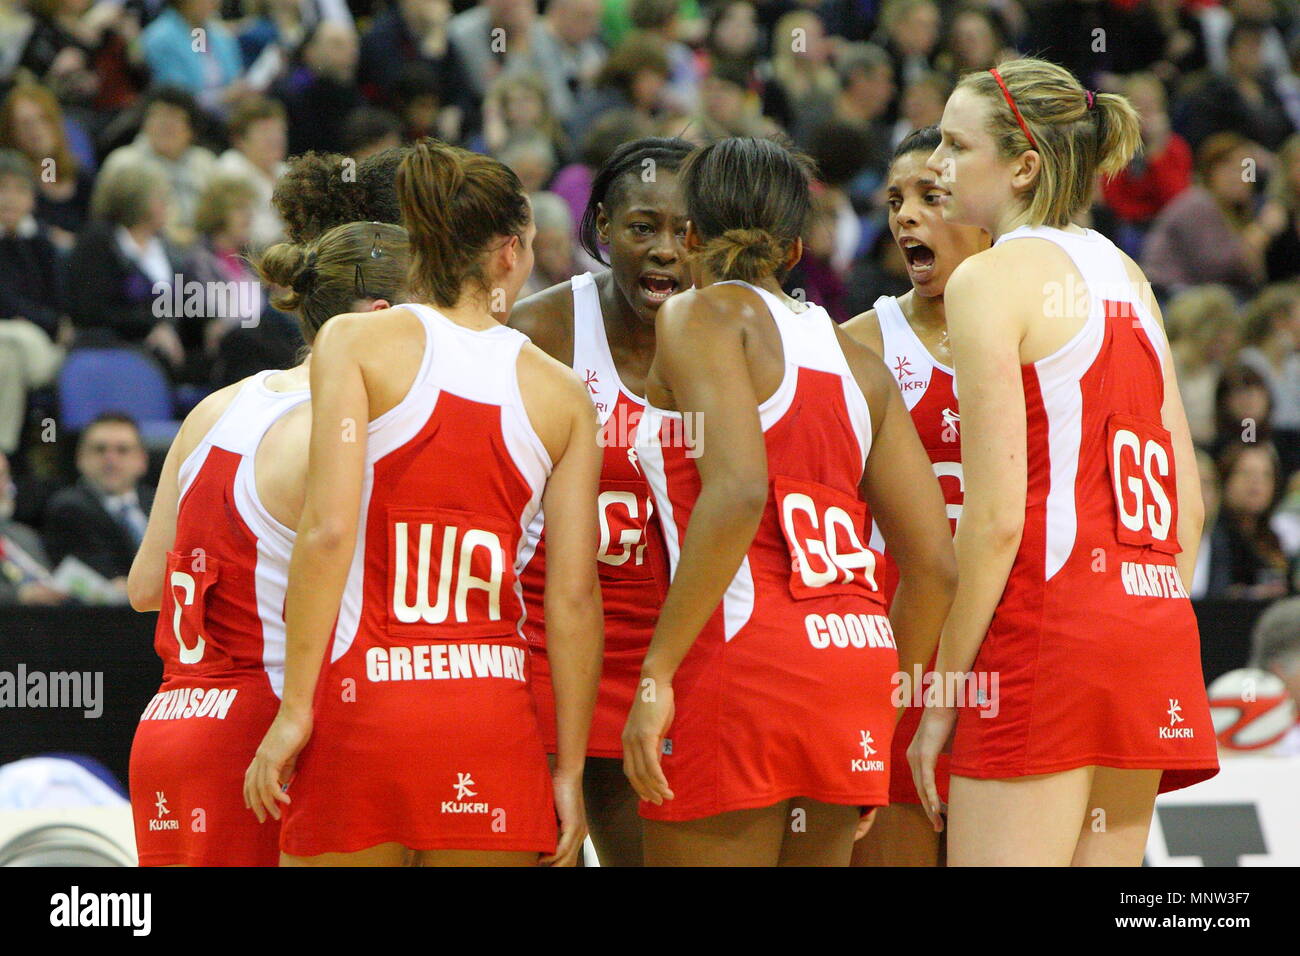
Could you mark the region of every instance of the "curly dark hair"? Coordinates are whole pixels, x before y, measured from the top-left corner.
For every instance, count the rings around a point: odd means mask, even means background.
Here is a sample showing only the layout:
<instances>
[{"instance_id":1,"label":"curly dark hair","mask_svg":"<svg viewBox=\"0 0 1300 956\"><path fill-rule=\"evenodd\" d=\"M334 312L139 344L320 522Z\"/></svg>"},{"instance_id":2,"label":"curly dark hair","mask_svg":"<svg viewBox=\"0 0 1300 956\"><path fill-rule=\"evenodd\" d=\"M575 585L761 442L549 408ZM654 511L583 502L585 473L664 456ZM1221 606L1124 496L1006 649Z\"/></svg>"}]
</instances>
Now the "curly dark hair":
<instances>
[{"instance_id":1,"label":"curly dark hair","mask_svg":"<svg viewBox=\"0 0 1300 956\"><path fill-rule=\"evenodd\" d=\"M272 202L285 224L288 241L298 244L309 243L333 227L351 222L364 221L400 224L400 213L395 188L396 169L408 151L406 147L391 147L368 157L351 168L352 158L336 153L308 152L290 159L286 170L274 189Z\"/></svg>"}]
</instances>

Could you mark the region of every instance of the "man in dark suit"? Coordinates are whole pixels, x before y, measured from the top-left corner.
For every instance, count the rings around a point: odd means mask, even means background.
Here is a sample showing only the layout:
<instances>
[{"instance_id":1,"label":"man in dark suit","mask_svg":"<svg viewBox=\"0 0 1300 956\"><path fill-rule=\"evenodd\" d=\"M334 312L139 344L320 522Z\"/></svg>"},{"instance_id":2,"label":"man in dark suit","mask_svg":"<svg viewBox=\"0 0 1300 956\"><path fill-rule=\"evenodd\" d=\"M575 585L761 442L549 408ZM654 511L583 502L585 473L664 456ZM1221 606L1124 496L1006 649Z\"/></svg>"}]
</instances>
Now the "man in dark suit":
<instances>
[{"instance_id":1,"label":"man in dark suit","mask_svg":"<svg viewBox=\"0 0 1300 956\"><path fill-rule=\"evenodd\" d=\"M45 541L55 567L68 555L76 557L125 592L126 578L145 530L155 490L140 483L148 468L148 459L135 421L126 415L105 412L89 424L80 437L77 454L78 483L55 494L49 503L45 523Z\"/></svg>"},{"instance_id":2,"label":"man in dark suit","mask_svg":"<svg viewBox=\"0 0 1300 956\"><path fill-rule=\"evenodd\" d=\"M15 491L7 456L0 451L0 605L56 605L65 601L68 596L55 587L50 579L48 562L39 536L30 528L13 520Z\"/></svg>"}]
</instances>

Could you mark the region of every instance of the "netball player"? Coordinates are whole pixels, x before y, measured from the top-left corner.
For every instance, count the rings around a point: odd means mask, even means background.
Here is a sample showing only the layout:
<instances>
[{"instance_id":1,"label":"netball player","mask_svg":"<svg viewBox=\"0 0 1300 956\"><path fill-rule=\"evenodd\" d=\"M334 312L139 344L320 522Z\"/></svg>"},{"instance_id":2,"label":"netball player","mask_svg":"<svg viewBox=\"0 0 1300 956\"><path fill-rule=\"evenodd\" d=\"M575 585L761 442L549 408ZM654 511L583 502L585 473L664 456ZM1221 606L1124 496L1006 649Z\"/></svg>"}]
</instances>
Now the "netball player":
<instances>
[{"instance_id":1,"label":"netball player","mask_svg":"<svg viewBox=\"0 0 1300 956\"><path fill-rule=\"evenodd\" d=\"M941 139L937 127L931 126L912 132L896 147L887 176L888 226L905 259L913 290L900 297L881 296L871 310L845 323L844 330L882 357L895 379L943 490L949 521L955 531L962 504L960 422L944 308L944 290L948 278L959 262L990 245L988 235L978 228L944 223L941 201L947 190L924 164ZM889 806L880 808L869 834L854 846L855 865L934 866L939 862L941 835L935 831L920 804L905 756L921 715L921 707L912 705L904 714L893 737ZM884 591L888 607L897 581L889 553L884 554ZM947 794L947 755L940 756L935 778L942 798ZM883 552L886 546L874 528L871 546ZM917 674L908 674L902 689L912 692Z\"/></svg>"},{"instance_id":2,"label":"netball player","mask_svg":"<svg viewBox=\"0 0 1300 956\"><path fill-rule=\"evenodd\" d=\"M686 240L696 287L668 300L657 317L657 352L647 380L648 407L635 440L673 563L672 582L647 653L624 735L626 773L642 800L647 864L848 865L861 808L886 804L889 748L896 713L889 698L897 666L927 662L952 595L954 560L941 492L897 388L878 357L837 329L824 310L785 296L778 280L799 260L810 201L808 172L795 156L771 140L727 139L692 154L678 175L690 222ZM879 588L878 555L864 543L864 494L894 551L901 575L892 631Z\"/></svg>"},{"instance_id":3,"label":"netball player","mask_svg":"<svg viewBox=\"0 0 1300 956\"><path fill-rule=\"evenodd\" d=\"M400 224L400 213L395 190L396 169L407 152L407 147L397 145L370 155L358 162L342 154L307 152L290 159L273 192L272 203L285 225L285 231L289 241L301 245L311 241L335 226L355 221L375 221L392 224Z\"/></svg>"},{"instance_id":4,"label":"netball player","mask_svg":"<svg viewBox=\"0 0 1300 956\"><path fill-rule=\"evenodd\" d=\"M683 246L686 219L675 172L692 147L683 140L648 138L620 146L596 175L581 226L581 240L588 253L602 262L601 246L608 248L610 269L595 276L585 274L524 299L514 307L509 324L554 358L582 374L601 423L602 468L598 506L600 542L597 554L605 623L605 644L600 687L588 745L584 785L587 815L596 851L603 866L642 864L641 827L635 795L622 771L621 733L638 681L641 665L667 585L667 558L647 487L629 440L644 410L645 377L654 354L654 320L664 300L691 284ZM547 751L555 753L554 706L547 663L542 595L545 578L545 541L540 514L530 527L529 548L536 547L522 575L527 616L525 628L532 650L532 681Z\"/></svg>"},{"instance_id":5,"label":"netball player","mask_svg":"<svg viewBox=\"0 0 1300 956\"><path fill-rule=\"evenodd\" d=\"M308 360L291 371L265 371L212 394L191 411L167 455L154 508L127 583L136 610L160 610L154 645L165 666L162 686L141 717L131 753L130 786L141 865L276 865L279 857L278 823L261 826L239 801L243 772L275 713L283 686L284 630L282 611L289 557L303 495L309 422ZM281 243L268 249L259 265L263 278L289 289L273 304L298 314L303 337L310 346L322 325L337 312L388 308L405 283L406 233L399 227L360 223L336 228L306 249Z\"/></svg>"},{"instance_id":6,"label":"netball player","mask_svg":"<svg viewBox=\"0 0 1300 956\"><path fill-rule=\"evenodd\" d=\"M412 248L409 290L416 303L373 314L336 316L317 344L312 369L313 415L307 488L286 598L286 677L281 706L246 775L246 797L259 816L287 811L282 831L282 863L292 865L401 865L409 852L426 865L498 864L574 863L586 833L581 788L586 739L599 674L602 623L596 566L597 524L594 508L600 464L594 409L580 379L493 317L507 313L531 269L534 228L526 197L514 172L492 159L427 139L416 145L398 169L397 189ZM525 528L543 503L552 522L545 605L557 715L557 757L553 776L548 766L529 686L517 575Z\"/></svg>"},{"instance_id":7,"label":"netball player","mask_svg":"<svg viewBox=\"0 0 1300 956\"><path fill-rule=\"evenodd\" d=\"M927 708L909 752L920 792L936 827L941 825L933 767L953 727L948 850L951 864L1137 865L1142 858L1155 796L1213 775L1218 765L1201 670L1196 623L1188 595L1202 520L1195 460L1157 305L1141 270L1106 238L1073 222L1088 205L1095 178L1125 168L1139 140L1137 117L1123 96L1087 92L1064 68L1027 58L964 77L944 109L941 144L927 163L950 190L943 211L947 221L986 229L995 245L959 264L946 286L945 305L960 393L965 500L956 539L961 583L942 637L936 669L940 676L974 673L974 679Z\"/></svg>"}]
</instances>

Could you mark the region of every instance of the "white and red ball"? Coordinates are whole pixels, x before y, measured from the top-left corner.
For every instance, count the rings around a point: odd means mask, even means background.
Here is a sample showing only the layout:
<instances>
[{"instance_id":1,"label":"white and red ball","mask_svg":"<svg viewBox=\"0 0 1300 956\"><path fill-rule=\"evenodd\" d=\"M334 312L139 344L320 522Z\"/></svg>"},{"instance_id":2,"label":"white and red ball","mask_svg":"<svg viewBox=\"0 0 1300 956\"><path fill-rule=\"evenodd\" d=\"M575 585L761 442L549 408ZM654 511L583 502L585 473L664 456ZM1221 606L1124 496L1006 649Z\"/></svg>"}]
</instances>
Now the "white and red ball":
<instances>
[{"instance_id":1,"label":"white and red ball","mask_svg":"<svg viewBox=\"0 0 1300 956\"><path fill-rule=\"evenodd\" d=\"M1297 722L1296 703L1287 692L1283 681L1271 672L1254 668L1240 668L1226 673L1214 680L1207 691L1216 738L1222 751L1247 753L1263 753L1279 742Z\"/></svg>"}]
</instances>

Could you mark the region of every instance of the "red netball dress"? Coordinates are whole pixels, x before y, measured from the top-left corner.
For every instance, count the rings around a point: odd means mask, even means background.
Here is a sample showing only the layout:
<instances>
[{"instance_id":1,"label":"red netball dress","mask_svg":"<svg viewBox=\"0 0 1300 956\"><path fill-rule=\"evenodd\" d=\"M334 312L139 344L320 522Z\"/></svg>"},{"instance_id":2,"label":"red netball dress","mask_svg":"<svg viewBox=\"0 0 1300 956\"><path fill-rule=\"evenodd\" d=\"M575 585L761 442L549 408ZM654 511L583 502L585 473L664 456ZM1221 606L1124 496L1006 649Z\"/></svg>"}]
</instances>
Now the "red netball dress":
<instances>
[{"instance_id":1,"label":"red netball dress","mask_svg":"<svg viewBox=\"0 0 1300 956\"><path fill-rule=\"evenodd\" d=\"M953 533L960 517L964 494L961 458L959 413L953 370L935 359L911 327L894 297L880 296L874 304L882 336L883 359L892 372L938 479ZM913 695L896 728L893 739L892 757L895 770L890 777L890 803L921 803L905 755L919 725L922 709L915 701L916 675L908 675ZM873 521L870 545L883 554L883 587L888 607L898 586L899 575L878 527ZM941 754L936 766L936 783L941 799L947 800L950 755Z\"/></svg>"},{"instance_id":2,"label":"red netball dress","mask_svg":"<svg viewBox=\"0 0 1300 956\"><path fill-rule=\"evenodd\" d=\"M599 490L600 547L597 556L605 625L605 641L602 673L587 753L591 756L622 758L621 737L667 584L667 559L657 520L652 520L653 503L630 441L645 408L644 400L627 389L619 378L606 335L597 288L589 273L572 278L574 329L573 368L583 374L600 419L603 460ZM529 528L525 568L521 576L527 614L524 631L533 653L531 679L548 754L556 750L555 706L545 643L544 601L545 541L542 513L537 514Z\"/></svg>"},{"instance_id":3,"label":"red netball dress","mask_svg":"<svg viewBox=\"0 0 1300 956\"><path fill-rule=\"evenodd\" d=\"M689 820L734 810L762 807L796 796L837 804L873 806L887 803L890 747L895 715L889 696L898 656L879 587L878 555L861 541L867 514L858 493L872 434L869 408L838 342L832 319L818 306L796 313L768 292L741 283L763 299L780 334L785 360L784 380L774 394L759 406L768 462L769 497L756 535L723 598L673 678L676 714L663 745L662 767L676 798L659 806L641 802L640 813L650 819ZM637 437L639 457L651 487L674 571L701 484L681 414L648 407Z\"/></svg>"},{"instance_id":4,"label":"red netball dress","mask_svg":"<svg viewBox=\"0 0 1300 956\"><path fill-rule=\"evenodd\" d=\"M253 459L263 435L283 414L309 398L309 391L273 392L264 385L268 370L245 383L218 421L178 469L179 501L174 548L167 556L166 574L154 646L165 667L162 686L141 715L131 752L130 790L140 865L278 865L279 824L272 819L260 824L243 803L244 774L278 709L283 683L284 639L283 605L294 535L267 512L257 495Z\"/></svg>"},{"instance_id":5,"label":"red netball dress","mask_svg":"<svg viewBox=\"0 0 1300 956\"><path fill-rule=\"evenodd\" d=\"M293 856L353 851L392 841L416 850L554 851L557 835L551 780L528 680L527 645L521 633L523 606L518 579L526 528L537 512L553 462L527 418L515 368L526 337L503 326L477 332L457 325L427 305L405 305L419 318L426 336L421 367L404 400L368 425L366 466L356 548L340 606L332 651L318 682L313 734L298 760L282 832L282 849Z\"/></svg>"},{"instance_id":6,"label":"red netball dress","mask_svg":"<svg viewBox=\"0 0 1300 956\"><path fill-rule=\"evenodd\" d=\"M1022 368L1027 420L1027 493L1023 536L1008 581L973 668L990 675L988 704L961 710L954 740L951 773L968 777L999 778L1052 773L1089 765L1162 771L1161 792L1188 786L1218 772L1216 745L1201 668L1197 623L1176 569L1178 503L1172 441L1162 422L1164 334L1136 295L1119 252L1109 240L1091 229L1082 236L1047 227L1021 227L997 241L1053 241L1073 259L1091 300L1090 315L1078 333L1054 354ZM1084 298L1066 283L1065 303Z\"/></svg>"}]
</instances>

